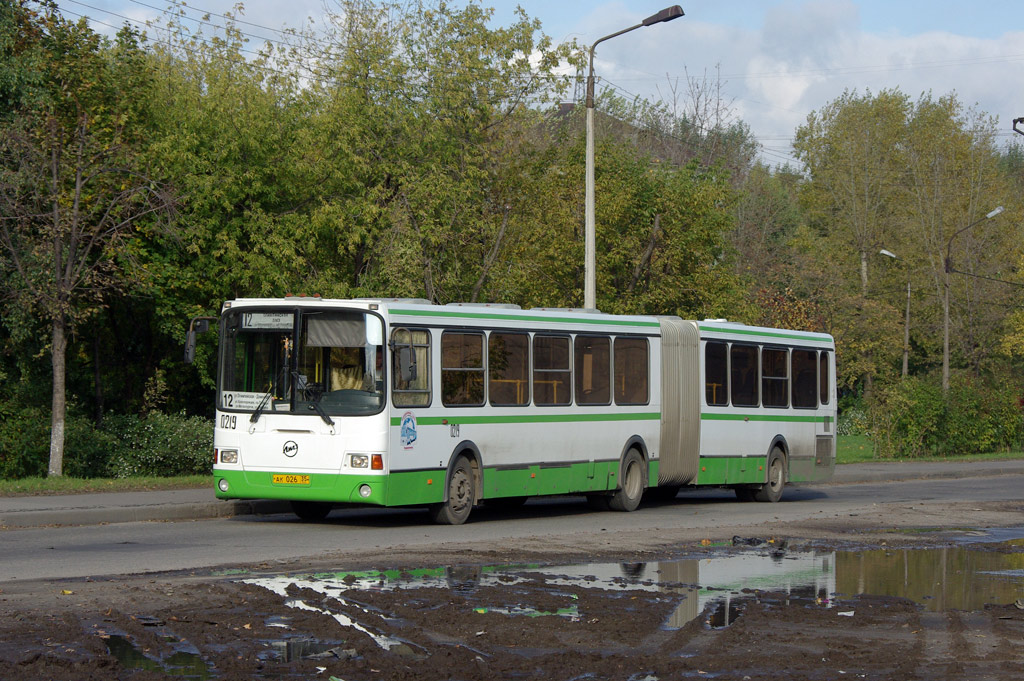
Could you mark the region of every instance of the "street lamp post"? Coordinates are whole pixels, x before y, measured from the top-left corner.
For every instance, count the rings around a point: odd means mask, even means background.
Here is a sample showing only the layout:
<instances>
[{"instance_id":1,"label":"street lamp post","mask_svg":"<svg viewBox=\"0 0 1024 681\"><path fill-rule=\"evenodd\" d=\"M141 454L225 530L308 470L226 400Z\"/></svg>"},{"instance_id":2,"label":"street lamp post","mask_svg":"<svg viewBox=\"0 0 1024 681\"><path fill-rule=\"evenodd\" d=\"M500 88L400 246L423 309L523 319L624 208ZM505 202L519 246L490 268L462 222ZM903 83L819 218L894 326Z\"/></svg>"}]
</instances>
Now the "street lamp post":
<instances>
[{"instance_id":1,"label":"street lamp post","mask_svg":"<svg viewBox=\"0 0 1024 681\"><path fill-rule=\"evenodd\" d=\"M594 61L594 50L599 43L637 29L673 20L683 16L683 11L679 5L674 5L644 19L641 23L598 39L591 47L589 57L589 69L585 102L586 110L586 175L585 198L585 278L584 307L588 309L596 309L596 239L594 185L594 100L595 96Z\"/></svg>"},{"instance_id":2,"label":"street lamp post","mask_svg":"<svg viewBox=\"0 0 1024 681\"><path fill-rule=\"evenodd\" d=\"M908 273L907 278L906 292L907 292L905 315L905 321L903 351L902 364L902 377L906 378L908 374L909 358L909 336L910 316L911 294L911 284ZM886 249L881 249L880 254L898 261L898 256Z\"/></svg>"},{"instance_id":3,"label":"street lamp post","mask_svg":"<svg viewBox=\"0 0 1024 681\"><path fill-rule=\"evenodd\" d=\"M983 217L954 232L947 244L947 250L944 262L943 329L943 355L942 388L945 393L949 388L949 276L952 270L951 253L951 246L953 241L958 235L984 221L995 217L1004 211L1003 206L998 206Z\"/></svg>"}]
</instances>

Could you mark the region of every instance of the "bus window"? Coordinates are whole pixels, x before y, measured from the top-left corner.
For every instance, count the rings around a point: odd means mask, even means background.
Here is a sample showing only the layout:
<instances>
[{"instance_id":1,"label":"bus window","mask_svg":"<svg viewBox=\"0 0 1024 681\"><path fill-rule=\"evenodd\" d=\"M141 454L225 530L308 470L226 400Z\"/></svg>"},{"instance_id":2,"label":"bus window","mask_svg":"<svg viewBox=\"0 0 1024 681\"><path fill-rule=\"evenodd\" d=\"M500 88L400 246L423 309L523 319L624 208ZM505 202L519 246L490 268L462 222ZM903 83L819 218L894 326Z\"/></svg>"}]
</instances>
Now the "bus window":
<instances>
[{"instance_id":1,"label":"bus window","mask_svg":"<svg viewBox=\"0 0 1024 681\"><path fill-rule=\"evenodd\" d=\"M533 345L533 359L534 363L533 382L534 400L536 405L568 405L571 401L570 342L568 337L535 335Z\"/></svg>"},{"instance_id":2,"label":"bus window","mask_svg":"<svg viewBox=\"0 0 1024 681\"><path fill-rule=\"evenodd\" d=\"M483 357L484 337L482 333L447 332L442 333L441 346L441 359L442 403L446 406L482 406L484 402L484 370Z\"/></svg>"},{"instance_id":3,"label":"bus window","mask_svg":"<svg viewBox=\"0 0 1024 681\"><path fill-rule=\"evenodd\" d=\"M793 377L792 392L793 406L797 408L817 408L817 368L818 360L816 351L810 350L792 350L792 373Z\"/></svg>"},{"instance_id":4,"label":"bus window","mask_svg":"<svg viewBox=\"0 0 1024 681\"><path fill-rule=\"evenodd\" d=\"M426 406L430 404L430 335L427 330L419 329L397 328L392 332L392 369L393 403L399 407ZM412 357L415 361L415 373L409 378L403 378L400 363L401 351L412 349Z\"/></svg>"},{"instance_id":5,"label":"bus window","mask_svg":"<svg viewBox=\"0 0 1024 681\"><path fill-rule=\"evenodd\" d=\"M607 405L611 403L610 379L610 338L606 337L577 336L575 340L575 387L577 404L586 405Z\"/></svg>"},{"instance_id":6,"label":"bus window","mask_svg":"<svg viewBox=\"0 0 1024 681\"><path fill-rule=\"evenodd\" d=\"M527 405L530 399L529 380L529 337L527 333L493 332L489 335L488 348L488 388L490 404L497 406L512 406Z\"/></svg>"},{"instance_id":7,"label":"bus window","mask_svg":"<svg viewBox=\"0 0 1024 681\"><path fill-rule=\"evenodd\" d=\"M647 404L649 400L649 345L646 338L617 337L614 341L614 394L616 404L625 405Z\"/></svg>"},{"instance_id":8,"label":"bus window","mask_svg":"<svg viewBox=\"0 0 1024 681\"><path fill-rule=\"evenodd\" d=\"M732 402L734 406L756 407L759 403L758 384L758 347L753 345L733 344L730 349L730 383Z\"/></svg>"},{"instance_id":9,"label":"bus window","mask_svg":"<svg viewBox=\"0 0 1024 681\"><path fill-rule=\"evenodd\" d=\"M831 390L830 385L829 360L830 354L827 350L820 353L819 366L819 385L820 401L823 406L829 404Z\"/></svg>"},{"instance_id":10,"label":"bus window","mask_svg":"<svg viewBox=\"0 0 1024 681\"><path fill-rule=\"evenodd\" d=\"M706 403L710 406L726 406L728 402L728 391L727 381L728 373L727 354L728 350L726 342L708 342L705 346L705 395Z\"/></svg>"},{"instance_id":11,"label":"bus window","mask_svg":"<svg viewBox=\"0 0 1024 681\"><path fill-rule=\"evenodd\" d=\"M763 348L762 353L762 398L763 406L768 407L784 408L789 406L788 391L789 383L788 379L787 350Z\"/></svg>"}]
</instances>

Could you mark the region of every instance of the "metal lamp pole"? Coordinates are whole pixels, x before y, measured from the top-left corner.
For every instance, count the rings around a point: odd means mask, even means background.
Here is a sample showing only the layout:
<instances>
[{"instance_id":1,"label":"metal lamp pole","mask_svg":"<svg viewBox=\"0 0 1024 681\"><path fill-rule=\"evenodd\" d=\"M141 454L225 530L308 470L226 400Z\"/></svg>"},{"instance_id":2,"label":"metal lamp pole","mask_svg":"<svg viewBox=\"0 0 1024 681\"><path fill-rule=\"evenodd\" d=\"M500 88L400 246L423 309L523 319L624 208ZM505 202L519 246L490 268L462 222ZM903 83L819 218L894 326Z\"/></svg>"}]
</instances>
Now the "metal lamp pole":
<instances>
[{"instance_id":1,"label":"metal lamp pole","mask_svg":"<svg viewBox=\"0 0 1024 681\"><path fill-rule=\"evenodd\" d=\"M595 48L599 43L639 28L673 20L683 16L683 11L679 5L674 5L644 19L641 23L598 39L591 47L589 57L589 69L585 102L586 110L586 176L585 199L585 278L584 307L588 309L596 309L596 241L594 187L594 89L595 82L593 69Z\"/></svg>"},{"instance_id":2,"label":"metal lamp pole","mask_svg":"<svg viewBox=\"0 0 1024 681\"><path fill-rule=\"evenodd\" d=\"M908 374L909 362L909 336L910 316L911 294L911 284L908 273L908 278L906 288L907 294L905 314L905 321L903 351L902 364L902 377L906 378ZM879 253L898 261L898 256L886 249L882 249Z\"/></svg>"},{"instance_id":3,"label":"metal lamp pole","mask_svg":"<svg viewBox=\"0 0 1024 681\"><path fill-rule=\"evenodd\" d=\"M1002 206L998 206L983 217L954 232L947 244L947 251L944 263L944 286L943 309L944 330L943 337L943 354L942 387L943 391L947 392L949 388L949 276L952 270L951 255L951 244L956 237L965 231L986 220L993 218L998 215L1004 210Z\"/></svg>"}]
</instances>

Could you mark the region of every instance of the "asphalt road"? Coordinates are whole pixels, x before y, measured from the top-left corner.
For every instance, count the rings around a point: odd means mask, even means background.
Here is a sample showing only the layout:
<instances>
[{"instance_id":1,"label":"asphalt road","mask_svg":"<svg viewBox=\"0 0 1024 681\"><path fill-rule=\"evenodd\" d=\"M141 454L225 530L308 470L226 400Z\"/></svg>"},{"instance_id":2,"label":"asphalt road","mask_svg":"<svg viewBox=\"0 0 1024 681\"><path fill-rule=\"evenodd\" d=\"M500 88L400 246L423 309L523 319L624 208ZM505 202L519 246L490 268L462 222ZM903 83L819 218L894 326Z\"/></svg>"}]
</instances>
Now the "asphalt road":
<instances>
[{"instance_id":1,"label":"asphalt road","mask_svg":"<svg viewBox=\"0 0 1024 681\"><path fill-rule=\"evenodd\" d=\"M644 505L634 513L594 512L579 498L535 499L516 511L475 510L468 525L453 527L432 525L423 510L385 509L335 510L324 523L303 524L289 514L252 515L196 520L10 529L0 532L0 583L131 574L175 570L196 570L288 561L336 559L341 563L352 550L376 550L384 557L412 549L435 549L444 545L463 547L498 542L513 546L528 539L556 547L561 539L580 541L581 535L605 548L613 542L625 541L631 533L705 529L710 534L722 526L755 526L767 522L791 523L814 519L844 519L876 511L879 505L893 505L894 512L920 504L937 508L956 502L982 503L1021 499L1024 474L1014 473L989 477L939 478L790 488L779 504L738 503L732 493L722 490L685 491L670 503Z\"/></svg>"}]
</instances>

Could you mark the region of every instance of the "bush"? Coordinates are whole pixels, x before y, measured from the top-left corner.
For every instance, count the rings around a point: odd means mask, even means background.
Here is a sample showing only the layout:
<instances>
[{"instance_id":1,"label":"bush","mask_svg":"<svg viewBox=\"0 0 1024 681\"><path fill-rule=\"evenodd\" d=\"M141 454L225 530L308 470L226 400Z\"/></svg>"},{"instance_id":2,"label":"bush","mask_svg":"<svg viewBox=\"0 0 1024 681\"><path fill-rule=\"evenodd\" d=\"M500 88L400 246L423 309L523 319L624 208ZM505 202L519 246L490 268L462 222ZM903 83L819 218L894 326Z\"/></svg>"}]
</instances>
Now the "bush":
<instances>
[{"instance_id":1,"label":"bush","mask_svg":"<svg viewBox=\"0 0 1024 681\"><path fill-rule=\"evenodd\" d=\"M212 470L213 430L210 420L200 417L188 417L183 414L173 415L152 413L144 418L133 416L109 417L104 424L104 430L116 439L116 446L108 463L108 475L117 478L140 476L170 476L200 474L210 474Z\"/></svg>"},{"instance_id":2,"label":"bush","mask_svg":"<svg viewBox=\"0 0 1024 681\"><path fill-rule=\"evenodd\" d=\"M65 449L63 465L63 474L70 477L83 478L107 477L109 460L117 445L117 440L104 430L95 428L92 420L79 416L68 417L65 433Z\"/></svg>"},{"instance_id":3,"label":"bush","mask_svg":"<svg viewBox=\"0 0 1024 681\"><path fill-rule=\"evenodd\" d=\"M0 478L7 479L45 476L48 468L50 422L49 413L37 408L26 408L14 409L0 404Z\"/></svg>"},{"instance_id":4,"label":"bush","mask_svg":"<svg viewBox=\"0 0 1024 681\"><path fill-rule=\"evenodd\" d=\"M944 411L942 388L929 380L916 377L909 377L897 383L876 387L870 407L870 416L877 449L879 456L885 458L916 457L927 456L936 452Z\"/></svg>"},{"instance_id":5,"label":"bush","mask_svg":"<svg viewBox=\"0 0 1024 681\"><path fill-rule=\"evenodd\" d=\"M862 435L871 435L869 414L862 404L856 404L845 408L839 411L836 433L841 436Z\"/></svg>"},{"instance_id":6,"label":"bush","mask_svg":"<svg viewBox=\"0 0 1024 681\"><path fill-rule=\"evenodd\" d=\"M151 476L172 476L210 473L212 466L212 426L206 418L152 413L144 418L133 416L108 416L100 428L96 428L90 419L72 414L67 418L63 470L64 475L77 478ZM11 479L46 476L49 462L50 416L47 411L37 408L12 409L0 403L0 479Z\"/></svg>"},{"instance_id":7,"label":"bush","mask_svg":"<svg viewBox=\"0 0 1024 681\"><path fill-rule=\"evenodd\" d=\"M960 376L952 380L948 393L944 394L937 378L910 377L892 385L879 387L870 406L870 418L879 455L885 458L967 455L1019 448L1024 437L1024 415L1017 390L1008 384L992 385L968 376Z\"/></svg>"}]
</instances>

